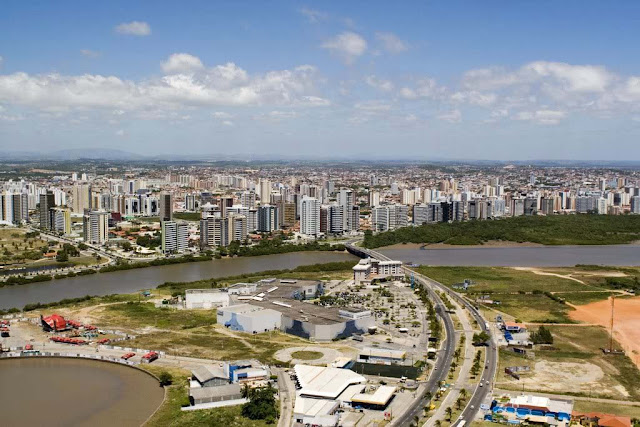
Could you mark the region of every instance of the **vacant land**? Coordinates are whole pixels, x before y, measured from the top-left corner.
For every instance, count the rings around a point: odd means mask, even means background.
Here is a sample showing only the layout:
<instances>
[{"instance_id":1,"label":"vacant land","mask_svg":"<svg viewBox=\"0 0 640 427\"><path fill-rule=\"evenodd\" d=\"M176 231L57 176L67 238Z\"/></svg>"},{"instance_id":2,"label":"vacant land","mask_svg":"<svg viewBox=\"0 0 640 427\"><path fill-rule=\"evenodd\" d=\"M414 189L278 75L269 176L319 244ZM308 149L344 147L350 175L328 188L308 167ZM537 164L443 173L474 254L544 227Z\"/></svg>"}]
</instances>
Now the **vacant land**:
<instances>
[{"instance_id":1,"label":"vacant land","mask_svg":"<svg viewBox=\"0 0 640 427\"><path fill-rule=\"evenodd\" d=\"M535 358L527 358L504 350L500 351L499 375L497 379L498 387L518 390L547 391L577 395L627 400L639 400L640 392L637 386L640 382L640 372L628 357L620 355L605 355L600 348L608 344L608 333L604 328L593 326L551 326L550 329L554 337L554 344L547 349L535 349ZM532 370L528 373L522 373L519 381L503 373L506 366L528 366Z\"/></svg>"},{"instance_id":2,"label":"vacant land","mask_svg":"<svg viewBox=\"0 0 640 427\"><path fill-rule=\"evenodd\" d=\"M596 270L589 266L577 266L561 268L519 268L497 267L418 267L419 272L450 287L469 279L472 283L466 291L455 289L470 298L479 301L483 298L496 302L487 306L498 312L505 314L520 321L534 323L574 323L579 320L570 317L575 305L605 300L613 294L620 295L626 294L626 289L632 289L640 276L640 269L624 267L600 267Z\"/></svg>"},{"instance_id":3,"label":"vacant land","mask_svg":"<svg viewBox=\"0 0 640 427\"><path fill-rule=\"evenodd\" d=\"M431 224L414 227L407 227L374 235L365 233L364 247L374 248L401 243L442 243L456 245L475 245L491 241L528 242L549 245L594 245L631 243L640 239L640 216L582 215L560 215L556 216L525 216L491 220Z\"/></svg>"},{"instance_id":4,"label":"vacant land","mask_svg":"<svg viewBox=\"0 0 640 427\"><path fill-rule=\"evenodd\" d=\"M133 328L139 328L149 326L161 329L179 329L183 330L212 325L216 323L216 310L180 310L172 308L159 308L155 307L154 303L146 302L139 303L131 301L123 304L116 304L105 306L100 313L99 318L100 323L106 326Z\"/></svg>"},{"instance_id":5,"label":"vacant land","mask_svg":"<svg viewBox=\"0 0 640 427\"><path fill-rule=\"evenodd\" d=\"M616 298L614 304L614 336L621 346L640 368L640 297L632 298ZM586 305L576 306L574 311L570 315L572 319L589 323L593 323L608 327L610 326L612 306L610 300L592 302Z\"/></svg>"},{"instance_id":6,"label":"vacant land","mask_svg":"<svg viewBox=\"0 0 640 427\"><path fill-rule=\"evenodd\" d=\"M27 234L27 230L15 228L0 228L0 263L9 266L18 265L22 266L26 264L42 258L42 249L48 244L35 235Z\"/></svg>"}]
</instances>

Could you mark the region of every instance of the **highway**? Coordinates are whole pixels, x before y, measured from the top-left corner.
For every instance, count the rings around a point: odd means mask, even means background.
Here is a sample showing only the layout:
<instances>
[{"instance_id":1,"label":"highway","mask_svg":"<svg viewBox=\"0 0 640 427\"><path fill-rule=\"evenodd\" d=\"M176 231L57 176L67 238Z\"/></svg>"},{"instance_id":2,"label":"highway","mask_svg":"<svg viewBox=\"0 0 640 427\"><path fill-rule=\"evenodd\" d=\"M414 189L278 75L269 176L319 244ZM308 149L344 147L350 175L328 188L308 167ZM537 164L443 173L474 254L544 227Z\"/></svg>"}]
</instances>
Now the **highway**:
<instances>
[{"instance_id":1,"label":"highway","mask_svg":"<svg viewBox=\"0 0 640 427\"><path fill-rule=\"evenodd\" d=\"M433 369L424 387L411 406L403 413L391 421L390 425L395 426L405 426L411 424L416 416L421 418L424 406L431 400L426 398L427 392L434 396L440 385L440 381L445 381L451 365L456 346L455 332L453 322L443 302L437 294L432 288L431 282L425 277L403 267L409 274L413 273L416 280L422 283L429 294L430 299L434 302L434 307L438 315L443 320L446 336L439 352ZM354 246L352 241L346 244L355 249L363 252L382 260L388 260L389 258L379 253Z\"/></svg>"},{"instance_id":2,"label":"highway","mask_svg":"<svg viewBox=\"0 0 640 427\"><path fill-rule=\"evenodd\" d=\"M485 332L491 336L491 332L487 326L487 322L473 305L461 295L453 291L442 284L404 266L405 273L413 274L415 279L426 285L431 298L436 304L436 309L445 324L446 337L443 350L439 355L434 369L423 392L411 408L398 418L392 421L391 425L407 425L412 422L415 416L420 414L427 401L424 397L427 391L434 395L440 381L445 379L451 365L453 354L456 344L453 323L442 301L432 288L436 288L444 292L468 310L481 328ZM481 405L490 393L497 368L497 346L492 336L487 347L485 365L487 366L481 376L484 387L476 386L465 408L456 422L465 421L467 425L474 420ZM376 251L365 249L354 245L355 241L349 241L346 245L357 251L361 251L382 260L390 260L386 256Z\"/></svg>"}]
</instances>

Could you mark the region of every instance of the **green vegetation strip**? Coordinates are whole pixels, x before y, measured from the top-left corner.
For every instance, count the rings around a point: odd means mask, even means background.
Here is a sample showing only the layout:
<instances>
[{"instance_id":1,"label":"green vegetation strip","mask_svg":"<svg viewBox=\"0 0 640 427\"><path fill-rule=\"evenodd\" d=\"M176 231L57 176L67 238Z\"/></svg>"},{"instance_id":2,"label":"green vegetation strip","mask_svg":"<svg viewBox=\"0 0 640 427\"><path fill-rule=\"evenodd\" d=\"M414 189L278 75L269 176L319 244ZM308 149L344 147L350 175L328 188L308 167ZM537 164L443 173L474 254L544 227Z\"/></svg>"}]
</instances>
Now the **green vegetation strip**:
<instances>
[{"instance_id":1,"label":"green vegetation strip","mask_svg":"<svg viewBox=\"0 0 640 427\"><path fill-rule=\"evenodd\" d=\"M550 245L596 245L629 243L640 239L640 216L627 215L621 216L583 214L585 215L525 216L492 220L429 224L416 227L407 227L374 235L370 232L365 233L364 247L376 248L401 243L414 243L425 244L442 243L454 245L475 245L490 241L528 242Z\"/></svg>"}]
</instances>

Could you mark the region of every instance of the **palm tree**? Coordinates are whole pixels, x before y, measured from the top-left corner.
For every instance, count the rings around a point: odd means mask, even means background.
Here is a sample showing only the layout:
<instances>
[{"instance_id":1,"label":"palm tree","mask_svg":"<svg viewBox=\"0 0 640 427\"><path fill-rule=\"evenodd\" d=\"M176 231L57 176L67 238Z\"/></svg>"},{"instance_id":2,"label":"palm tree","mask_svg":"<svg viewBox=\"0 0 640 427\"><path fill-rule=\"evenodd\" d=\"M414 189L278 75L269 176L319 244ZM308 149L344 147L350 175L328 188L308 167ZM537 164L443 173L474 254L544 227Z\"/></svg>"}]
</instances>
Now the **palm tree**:
<instances>
[{"instance_id":1,"label":"palm tree","mask_svg":"<svg viewBox=\"0 0 640 427\"><path fill-rule=\"evenodd\" d=\"M451 407L447 407L445 410L445 411L447 415L447 419L450 423L451 420L453 411Z\"/></svg>"},{"instance_id":2,"label":"palm tree","mask_svg":"<svg viewBox=\"0 0 640 427\"><path fill-rule=\"evenodd\" d=\"M460 396L464 399L466 399L466 398L468 394L467 390L463 388L460 392Z\"/></svg>"},{"instance_id":3,"label":"palm tree","mask_svg":"<svg viewBox=\"0 0 640 427\"><path fill-rule=\"evenodd\" d=\"M430 401L432 398L432 393L428 391L425 393L425 397L427 401Z\"/></svg>"},{"instance_id":4,"label":"palm tree","mask_svg":"<svg viewBox=\"0 0 640 427\"><path fill-rule=\"evenodd\" d=\"M436 420L434 424L435 426L436 427L441 427L441 423L442 424L440 420Z\"/></svg>"},{"instance_id":5,"label":"palm tree","mask_svg":"<svg viewBox=\"0 0 640 427\"><path fill-rule=\"evenodd\" d=\"M464 401L465 400L461 397L458 397L458 398L455 403L456 404L456 408L458 411L461 407Z\"/></svg>"}]
</instances>

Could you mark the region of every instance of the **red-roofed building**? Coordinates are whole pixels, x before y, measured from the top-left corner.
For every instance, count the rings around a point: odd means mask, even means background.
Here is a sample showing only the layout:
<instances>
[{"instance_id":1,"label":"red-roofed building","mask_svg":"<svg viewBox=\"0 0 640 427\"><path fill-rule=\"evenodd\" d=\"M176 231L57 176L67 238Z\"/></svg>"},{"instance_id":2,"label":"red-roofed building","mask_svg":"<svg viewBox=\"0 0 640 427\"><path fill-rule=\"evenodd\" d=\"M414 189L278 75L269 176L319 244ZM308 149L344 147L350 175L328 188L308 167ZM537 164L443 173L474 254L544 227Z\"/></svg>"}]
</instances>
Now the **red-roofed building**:
<instances>
[{"instance_id":1,"label":"red-roofed building","mask_svg":"<svg viewBox=\"0 0 640 427\"><path fill-rule=\"evenodd\" d=\"M41 317L41 322L43 329L47 332L52 332L63 331L69 328L68 327L66 320L61 316L57 314L53 314L46 317Z\"/></svg>"},{"instance_id":2,"label":"red-roofed building","mask_svg":"<svg viewBox=\"0 0 640 427\"><path fill-rule=\"evenodd\" d=\"M584 426L596 427L631 427L631 418L626 416L618 416L610 414L595 412L590 412L584 413L573 411L572 414L572 420L579 423Z\"/></svg>"}]
</instances>

